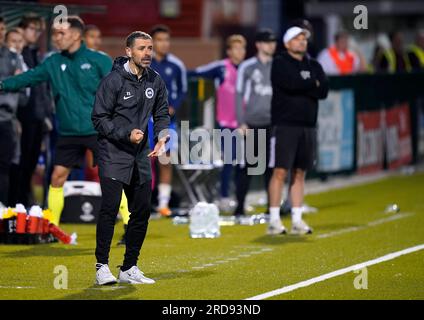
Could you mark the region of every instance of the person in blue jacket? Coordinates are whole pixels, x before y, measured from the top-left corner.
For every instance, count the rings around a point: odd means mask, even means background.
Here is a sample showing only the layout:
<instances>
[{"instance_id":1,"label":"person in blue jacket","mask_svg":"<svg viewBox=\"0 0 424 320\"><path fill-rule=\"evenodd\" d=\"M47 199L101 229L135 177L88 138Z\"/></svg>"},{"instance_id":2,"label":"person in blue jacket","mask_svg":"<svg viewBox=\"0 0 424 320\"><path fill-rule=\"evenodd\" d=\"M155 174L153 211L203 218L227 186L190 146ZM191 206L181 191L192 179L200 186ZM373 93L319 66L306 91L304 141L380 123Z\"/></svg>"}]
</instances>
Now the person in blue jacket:
<instances>
[{"instance_id":1,"label":"person in blue jacket","mask_svg":"<svg viewBox=\"0 0 424 320\"><path fill-rule=\"evenodd\" d=\"M168 92L169 114L171 118L170 129L177 130L176 114L181 106L187 94L187 72L184 63L174 55L170 53L170 43L171 37L170 30L167 26L161 25L157 25L151 29L150 34L153 38L154 50L154 55L152 61L151 66L161 77L164 81ZM169 207L169 202L171 197L172 171L172 165L169 160L168 164L159 163L158 205L157 210L162 216L170 216L172 213ZM178 148L178 143L173 140L173 134L167 145L167 151L168 161L170 156L170 152ZM153 119L149 120L149 130L152 131ZM150 140L150 147L155 145Z\"/></svg>"}]
</instances>

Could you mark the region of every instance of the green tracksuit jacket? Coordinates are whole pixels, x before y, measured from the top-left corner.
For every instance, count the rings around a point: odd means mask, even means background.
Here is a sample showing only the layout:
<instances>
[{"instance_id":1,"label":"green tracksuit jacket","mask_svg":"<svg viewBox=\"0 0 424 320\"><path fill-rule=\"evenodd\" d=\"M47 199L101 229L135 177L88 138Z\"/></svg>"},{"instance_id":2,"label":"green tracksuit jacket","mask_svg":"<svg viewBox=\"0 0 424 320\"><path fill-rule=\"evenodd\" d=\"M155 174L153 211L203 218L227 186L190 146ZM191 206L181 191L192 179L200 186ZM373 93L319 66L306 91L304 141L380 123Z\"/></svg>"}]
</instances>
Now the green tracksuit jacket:
<instances>
[{"instance_id":1,"label":"green tracksuit jacket","mask_svg":"<svg viewBox=\"0 0 424 320\"><path fill-rule=\"evenodd\" d=\"M103 53L89 49L82 43L81 47L75 52L71 54L67 52L56 53L50 56L42 63L35 68L16 76L11 77L3 81L2 89L5 91L16 91L23 87L34 86L45 81L49 81L53 94L55 100L59 134L63 136L83 136L96 134L91 119L91 115L94 103L95 94L101 79L112 70L112 61L110 57Z\"/></svg>"}]
</instances>

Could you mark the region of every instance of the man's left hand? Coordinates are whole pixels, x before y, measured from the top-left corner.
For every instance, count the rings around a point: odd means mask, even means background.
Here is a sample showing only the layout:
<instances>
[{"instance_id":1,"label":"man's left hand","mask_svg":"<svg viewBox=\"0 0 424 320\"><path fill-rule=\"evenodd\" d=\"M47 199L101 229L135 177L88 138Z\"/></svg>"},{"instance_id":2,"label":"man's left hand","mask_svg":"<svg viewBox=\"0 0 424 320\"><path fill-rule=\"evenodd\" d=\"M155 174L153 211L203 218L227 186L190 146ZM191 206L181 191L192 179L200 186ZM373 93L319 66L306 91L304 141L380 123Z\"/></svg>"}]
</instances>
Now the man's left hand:
<instances>
[{"instance_id":1,"label":"man's left hand","mask_svg":"<svg viewBox=\"0 0 424 320\"><path fill-rule=\"evenodd\" d=\"M169 140L170 136L171 135L168 135L159 139L155 146L153 151L147 155L149 156L147 157L158 157L165 153L166 150L165 145L168 140Z\"/></svg>"}]
</instances>

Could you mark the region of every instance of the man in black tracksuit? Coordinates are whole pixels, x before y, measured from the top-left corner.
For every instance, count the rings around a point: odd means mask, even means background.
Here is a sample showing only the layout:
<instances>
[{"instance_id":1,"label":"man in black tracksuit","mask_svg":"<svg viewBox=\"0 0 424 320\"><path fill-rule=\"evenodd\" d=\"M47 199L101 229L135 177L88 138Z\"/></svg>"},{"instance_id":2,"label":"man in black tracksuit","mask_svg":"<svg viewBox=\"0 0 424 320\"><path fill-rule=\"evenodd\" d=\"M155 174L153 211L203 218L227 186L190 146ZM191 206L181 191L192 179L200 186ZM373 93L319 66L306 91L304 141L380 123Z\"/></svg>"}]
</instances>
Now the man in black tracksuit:
<instances>
[{"instance_id":1,"label":"man in black tracksuit","mask_svg":"<svg viewBox=\"0 0 424 320\"><path fill-rule=\"evenodd\" d=\"M128 199L130 215L126 238L126 249L124 261L119 273L119 281L133 284L148 283L154 283L154 280L147 278L137 267L137 260L147 231L148 221L150 215L151 179L150 157L160 155L164 150L166 141L169 137L166 132L169 125L168 100L165 84L158 74L149 67L152 57L153 44L150 36L144 32L136 31L129 35L127 39L126 57L116 58L112 71L102 81L97 91L92 117L94 127L99 133L98 141L99 149L99 173L102 192L102 203L97 225L96 270L96 283L101 285L115 283L116 279L111 273L108 266L108 261L111 241L113 236L115 220L118 212L121 199L123 189ZM150 152L147 133L147 124L151 115L154 120L154 139L156 144L154 150Z\"/></svg>"},{"instance_id":2,"label":"man in black tracksuit","mask_svg":"<svg viewBox=\"0 0 424 320\"><path fill-rule=\"evenodd\" d=\"M271 79L273 91L271 114L273 129L273 136L271 140L271 146L269 166L274 168L269 187L270 199L270 223L268 229L268 234L280 234L286 232L279 215L282 190L287 173L291 171L290 193L292 204L292 233L299 234L311 233L312 229L302 220L302 208L304 192L304 181L306 170L311 169L315 162L316 136L316 126L318 110L318 100L326 98L328 91L328 81L320 64L306 54L307 46L307 40L310 34L308 30L296 26L288 29L284 36L284 44L288 51L274 59L271 72Z\"/></svg>"}]
</instances>

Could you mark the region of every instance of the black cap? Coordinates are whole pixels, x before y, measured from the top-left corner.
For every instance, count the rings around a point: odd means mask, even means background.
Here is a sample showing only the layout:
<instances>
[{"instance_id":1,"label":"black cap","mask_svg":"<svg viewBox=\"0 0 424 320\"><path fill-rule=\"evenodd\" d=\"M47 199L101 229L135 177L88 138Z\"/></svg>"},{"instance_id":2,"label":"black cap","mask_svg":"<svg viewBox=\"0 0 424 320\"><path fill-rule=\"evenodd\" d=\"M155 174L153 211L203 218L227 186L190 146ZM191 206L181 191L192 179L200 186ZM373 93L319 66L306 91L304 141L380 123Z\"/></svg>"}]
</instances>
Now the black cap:
<instances>
[{"instance_id":1,"label":"black cap","mask_svg":"<svg viewBox=\"0 0 424 320\"><path fill-rule=\"evenodd\" d=\"M277 40L277 38L274 32L270 29L262 29L256 33L255 40L257 42L276 42Z\"/></svg>"}]
</instances>

